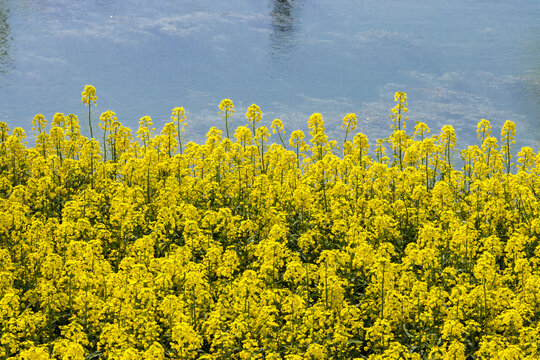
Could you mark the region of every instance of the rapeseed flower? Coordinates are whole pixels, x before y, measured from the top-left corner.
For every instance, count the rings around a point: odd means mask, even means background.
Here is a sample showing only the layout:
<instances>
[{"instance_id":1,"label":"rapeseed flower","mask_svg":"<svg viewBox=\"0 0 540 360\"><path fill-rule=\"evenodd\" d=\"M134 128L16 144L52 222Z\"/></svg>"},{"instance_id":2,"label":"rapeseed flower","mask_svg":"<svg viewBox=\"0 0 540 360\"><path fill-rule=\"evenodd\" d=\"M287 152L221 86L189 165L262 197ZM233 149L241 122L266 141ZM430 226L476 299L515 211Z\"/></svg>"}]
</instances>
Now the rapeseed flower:
<instances>
[{"instance_id":1,"label":"rapeseed flower","mask_svg":"<svg viewBox=\"0 0 540 360\"><path fill-rule=\"evenodd\" d=\"M263 114L255 104L247 110L248 126L235 127L233 139L216 127L210 128L203 143L188 142L182 152L182 134L187 122L184 109L177 106L156 135L151 117L141 117L135 140L130 129L119 122L113 111L102 112L103 143L81 135L77 116L56 113L49 128L45 116L35 116L36 147L27 146L25 130L0 123L0 359L157 358L200 359L307 359L538 358L540 354L537 344L540 282L537 238L540 233L538 186L540 155L532 146L514 150L515 124L507 120L498 139L491 135L491 124L483 119L478 126L479 143L457 152L457 135L449 124L432 136L428 125L417 122L412 135L406 133L406 93L397 92L391 134L374 142L374 153L370 153L370 139L356 131L356 115L346 114L343 121L344 137L343 153L326 131L322 114L316 113L309 117L310 142L301 130L293 130L286 145L283 121L276 119L269 126L256 126ZM235 109L225 98L220 107L227 119ZM95 103L95 92L88 88L84 104ZM270 133L280 136L272 142Z\"/></svg>"},{"instance_id":2,"label":"rapeseed flower","mask_svg":"<svg viewBox=\"0 0 540 360\"><path fill-rule=\"evenodd\" d=\"M93 138L93 135L91 121L91 104L97 105L97 101L96 90L93 86L89 85L86 85L81 95L82 95L82 100L83 104L87 104L88 106L89 127L90 129L90 137Z\"/></svg>"}]
</instances>

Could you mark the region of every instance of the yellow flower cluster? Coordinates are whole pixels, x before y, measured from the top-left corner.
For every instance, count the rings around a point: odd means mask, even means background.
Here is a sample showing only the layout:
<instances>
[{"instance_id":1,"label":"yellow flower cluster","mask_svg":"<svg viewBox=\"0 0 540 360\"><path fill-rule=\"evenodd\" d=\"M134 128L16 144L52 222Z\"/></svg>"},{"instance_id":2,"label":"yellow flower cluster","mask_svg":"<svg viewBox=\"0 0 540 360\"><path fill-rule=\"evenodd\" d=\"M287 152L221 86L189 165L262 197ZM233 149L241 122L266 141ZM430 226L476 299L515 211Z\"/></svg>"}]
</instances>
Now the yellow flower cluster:
<instances>
[{"instance_id":1,"label":"yellow flower cluster","mask_svg":"<svg viewBox=\"0 0 540 360\"><path fill-rule=\"evenodd\" d=\"M35 117L34 128L39 132L35 148L26 146L24 130L0 122L0 359L289 359L540 359L540 153L527 146L513 156L515 126L511 121L504 124L500 140L491 136L491 124L483 119L478 126L479 143L457 152L455 131L449 125L432 137L426 124L417 123L413 134L405 133L406 94L399 92L392 115L393 134L378 141L374 154L370 154L367 136L353 132L358 124L356 114L345 115L343 149L327 136L321 113L309 117L310 140L299 129L292 132L287 143L284 125L278 118L270 125L276 141L266 127L257 125L263 114L255 104L247 110L248 126L236 127L233 140L214 127L209 130L205 143L181 143L180 134L186 122L184 108L173 108L171 121L156 135L151 117L140 118L137 141L111 110L100 115L103 143L82 136L77 116L56 114L48 131L43 115ZM219 107L230 116L233 102Z\"/></svg>"},{"instance_id":2,"label":"yellow flower cluster","mask_svg":"<svg viewBox=\"0 0 540 360\"><path fill-rule=\"evenodd\" d=\"M96 93L96 89L91 85L86 85L81 95L82 95L82 103L90 105L92 102L95 106L96 104L97 98Z\"/></svg>"}]
</instances>

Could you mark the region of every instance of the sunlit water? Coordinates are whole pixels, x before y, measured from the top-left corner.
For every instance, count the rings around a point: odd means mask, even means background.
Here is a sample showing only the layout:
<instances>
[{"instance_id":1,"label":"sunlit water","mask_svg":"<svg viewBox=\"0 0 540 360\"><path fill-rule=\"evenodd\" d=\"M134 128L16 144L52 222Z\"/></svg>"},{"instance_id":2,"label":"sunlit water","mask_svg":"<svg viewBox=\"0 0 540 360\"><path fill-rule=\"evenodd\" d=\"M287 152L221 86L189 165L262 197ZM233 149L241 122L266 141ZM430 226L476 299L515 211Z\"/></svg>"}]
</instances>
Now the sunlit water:
<instances>
[{"instance_id":1,"label":"sunlit water","mask_svg":"<svg viewBox=\"0 0 540 360\"><path fill-rule=\"evenodd\" d=\"M43 113L50 121L55 112L78 114L85 132L87 111L79 98L84 85L91 84L97 88L98 106L93 109L95 129L100 112L114 110L120 121L136 130L140 116L150 115L159 131L175 106L185 106L188 119L187 138L200 141L211 126L224 127L218 112L218 103L224 98L231 98L237 107L232 122L233 126L244 125L246 107L255 102L264 112L263 123L267 125L275 118L281 118L288 130L305 129L309 114L322 112L332 138L342 139L341 120L346 113L356 112L359 119L358 129L373 141L390 133L390 110L394 105L393 93L404 90L408 95L410 120L407 130L412 133L415 120L426 122L435 133L445 124L454 125L460 146L478 143L475 131L477 122L484 117L492 122L494 135L499 137L501 125L509 118L517 123L518 146L540 147L540 4L537 0L504 1L460 0L453 1L389 0L368 1L278 0L179 1L136 0L0 0L0 120L29 130L35 113Z\"/></svg>"}]
</instances>

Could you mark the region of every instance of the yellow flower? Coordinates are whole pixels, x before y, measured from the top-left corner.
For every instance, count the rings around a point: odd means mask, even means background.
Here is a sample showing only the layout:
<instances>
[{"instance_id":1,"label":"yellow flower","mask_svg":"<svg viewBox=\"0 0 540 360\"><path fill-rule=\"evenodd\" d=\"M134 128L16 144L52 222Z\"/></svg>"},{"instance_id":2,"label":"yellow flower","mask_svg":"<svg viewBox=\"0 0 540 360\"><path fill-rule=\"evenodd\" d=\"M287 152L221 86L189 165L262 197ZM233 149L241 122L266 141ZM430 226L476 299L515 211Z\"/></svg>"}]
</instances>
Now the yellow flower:
<instances>
[{"instance_id":1,"label":"yellow flower","mask_svg":"<svg viewBox=\"0 0 540 360\"><path fill-rule=\"evenodd\" d=\"M176 107L172 109L172 114L171 119L173 122L178 124L178 128L181 124L182 125L182 129L179 128L179 131L185 131L186 121L185 111L183 107Z\"/></svg>"},{"instance_id":2,"label":"yellow flower","mask_svg":"<svg viewBox=\"0 0 540 360\"><path fill-rule=\"evenodd\" d=\"M280 121L282 120L275 118L271 125L273 135L274 134L277 132L280 133L285 133L282 121Z\"/></svg>"},{"instance_id":3,"label":"yellow flower","mask_svg":"<svg viewBox=\"0 0 540 360\"><path fill-rule=\"evenodd\" d=\"M248 120L249 125L251 125L253 135L255 138L255 124L259 122L262 118L262 112L258 106L254 104L253 104L248 107L246 114L246 117Z\"/></svg>"},{"instance_id":4,"label":"yellow flower","mask_svg":"<svg viewBox=\"0 0 540 360\"><path fill-rule=\"evenodd\" d=\"M428 134L430 133L430 129L429 128L426 124L422 122L416 121L416 124L414 132L414 136L420 136L422 141L424 138L424 134Z\"/></svg>"},{"instance_id":5,"label":"yellow flower","mask_svg":"<svg viewBox=\"0 0 540 360\"><path fill-rule=\"evenodd\" d=\"M220 104L219 106L220 112L226 112L230 115L233 115L235 110L234 109L234 105L231 99L223 99Z\"/></svg>"},{"instance_id":6,"label":"yellow flower","mask_svg":"<svg viewBox=\"0 0 540 360\"><path fill-rule=\"evenodd\" d=\"M356 129L357 125L357 117L355 113L348 113L343 119L343 125L341 125L341 128L345 128L347 131L347 133Z\"/></svg>"},{"instance_id":7,"label":"yellow flower","mask_svg":"<svg viewBox=\"0 0 540 360\"><path fill-rule=\"evenodd\" d=\"M478 137L481 141L482 144L487 136L488 138L491 134L491 126L490 122L485 119L481 119L479 123L477 125L477 131Z\"/></svg>"},{"instance_id":8,"label":"yellow flower","mask_svg":"<svg viewBox=\"0 0 540 360\"><path fill-rule=\"evenodd\" d=\"M150 127L154 124L153 123L152 119L148 116L144 116L140 119L139 124L139 128L137 132L137 138L138 138L142 141L145 148L146 149L149 142L152 136L155 131L155 128Z\"/></svg>"},{"instance_id":9,"label":"yellow flower","mask_svg":"<svg viewBox=\"0 0 540 360\"><path fill-rule=\"evenodd\" d=\"M86 85L81 95L82 95L82 100L83 104L89 104L89 106L92 102L95 106L96 104L97 98L96 93L96 89L91 85Z\"/></svg>"},{"instance_id":10,"label":"yellow flower","mask_svg":"<svg viewBox=\"0 0 540 360\"><path fill-rule=\"evenodd\" d=\"M406 130L406 121L408 120L408 116L404 116L408 111L407 95L403 92L395 92L395 101L398 102L392 110L392 115L391 113L390 117L394 123L390 127L395 130Z\"/></svg>"},{"instance_id":11,"label":"yellow flower","mask_svg":"<svg viewBox=\"0 0 540 360\"><path fill-rule=\"evenodd\" d=\"M171 120L175 123L177 124L176 134L178 138L178 142L181 155L183 152L183 148L181 138L181 133L184 132L187 124L186 121L185 111L183 107L176 107L172 109L172 113Z\"/></svg>"},{"instance_id":12,"label":"yellow flower","mask_svg":"<svg viewBox=\"0 0 540 360\"><path fill-rule=\"evenodd\" d=\"M88 115L89 121L90 137L93 138L93 134L91 120L91 104L97 105L96 100L97 102L96 90L93 86L89 85L86 85L82 93L82 100L83 104L88 104Z\"/></svg>"},{"instance_id":13,"label":"yellow flower","mask_svg":"<svg viewBox=\"0 0 540 360\"><path fill-rule=\"evenodd\" d=\"M47 121L43 115L42 114L38 114L33 118L32 123L33 124L32 131L38 130L38 133L41 133L44 129L47 123Z\"/></svg>"},{"instance_id":14,"label":"yellow flower","mask_svg":"<svg viewBox=\"0 0 540 360\"><path fill-rule=\"evenodd\" d=\"M151 117L141 117L136 140L111 110L100 116L105 146L81 136L77 116L56 113L49 132L44 115L35 116L36 146L27 146L24 129L0 125L0 359L83 359L97 352L107 359L329 359L393 359L536 358L540 329L535 322L538 309L540 249L536 239L540 229L538 189L540 155L529 146L517 152L518 173L510 172L516 125L508 120L503 126L500 139L492 136L490 122L482 121L477 130L482 143L459 152L464 166L452 166L457 139L453 126L443 125L440 134L430 135L428 126L417 121L413 136L405 133L406 95L398 91L393 111L393 131L385 138L374 140L375 152L369 153L370 140L361 133L348 137L357 124L354 113L344 116L345 141L342 156L335 140L328 137L322 115L315 112L308 120L312 143L306 144L304 131L294 130L285 149L283 121L274 118L270 129L255 125L263 115L254 104L248 111L249 126L236 127L234 143L216 127L211 127L202 143L188 142L185 154L173 155L186 122L184 109L176 106L156 137ZM224 99L219 109L230 115L235 107ZM278 135L282 144L270 142L270 130ZM104 161L109 148L114 161Z\"/></svg>"}]
</instances>

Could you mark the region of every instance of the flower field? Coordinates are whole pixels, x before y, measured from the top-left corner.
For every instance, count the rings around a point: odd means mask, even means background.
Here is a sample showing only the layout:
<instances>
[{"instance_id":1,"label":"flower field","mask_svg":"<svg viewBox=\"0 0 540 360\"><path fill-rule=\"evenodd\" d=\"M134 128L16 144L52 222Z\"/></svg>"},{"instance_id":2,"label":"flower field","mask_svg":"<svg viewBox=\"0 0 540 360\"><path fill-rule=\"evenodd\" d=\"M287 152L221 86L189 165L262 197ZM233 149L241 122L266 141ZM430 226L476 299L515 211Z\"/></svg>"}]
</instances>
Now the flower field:
<instances>
[{"instance_id":1,"label":"flower field","mask_svg":"<svg viewBox=\"0 0 540 360\"><path fill-rule=\"evenodd\" d=\"M435 136L425 123L409 124L406 94L398 91L389 121L390 135L377 141L373 152L366 136L357 131L357 115L348 113L343 120L341 139L329 139L321 113L308 118L309 135L299 130L289 132L278 118L269 127L261 126L262 110L254 104L245 113L245 126L231 128L231 118L239 121L232 100L226 99L218 106L223 122L209 130L204 143L187 142L181 137L189 123L183 108L173 108L171 120L157 133L149 116L142 117L136 133L121 124L112 110L99 115L99 132L92 128L92 107L97 101L95 89L87 85L82 95L91 136L83 136L78 117L56 113L50 125L41 113L34 118L35 147L27 147L25 130L0 123L0 359L269 359L540 359L540 205L540 154L528 147L514 150L515 124L507 120L498 136L493 135L490 123L482 118L477 127L478 143L458 151L454 129L447 125Z\"/></svg>"}]
</instances>

